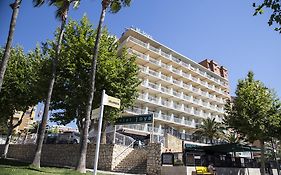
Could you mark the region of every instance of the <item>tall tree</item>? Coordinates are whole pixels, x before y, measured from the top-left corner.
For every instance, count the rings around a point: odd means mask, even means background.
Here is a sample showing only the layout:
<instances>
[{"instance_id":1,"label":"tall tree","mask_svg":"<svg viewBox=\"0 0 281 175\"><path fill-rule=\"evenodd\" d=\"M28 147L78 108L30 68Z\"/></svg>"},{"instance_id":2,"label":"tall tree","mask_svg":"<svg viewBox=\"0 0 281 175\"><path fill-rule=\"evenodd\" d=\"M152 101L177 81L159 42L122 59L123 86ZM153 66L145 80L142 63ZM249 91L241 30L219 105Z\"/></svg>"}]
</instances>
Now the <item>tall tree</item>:
<instances>
[{"instance_id":1,"label":"tall tree","mask_svg":"<svg viewBox=\"0 0 281 175\"><path fill-rule=\"evenodd\" d=\"M57 9L56 13L56 17L61 21L61 25L60 26L59 31L56 35L57 41L55 53L51 55L52 59L52 69L50 81L48 86L48 90L47 95L45 101L44 110L41 123L40 122L40 127L39 136L37 139L37 144L34 158L32 164L33 167L40 168L41 151L45 134L48 116L49 112L49 108L52 96L54 83L55 83L56 73L57 61L58 61L61 49L61 45L64 33L65 26L67 21L68 14L71 3L73 3L75 8L78 7L80 1L78 0L33 0L35 8L36 7L43 5L43 4L48 2L50 6L55 6Z\"/></svg>"},{"instance_id":2,"label":"tall tree","mask_svg":"<svg viewBox=\"0 0 281 175\"><path fill-rule=\"evenodd\" d=\"M1 56L2 60L0 60L0 92L1 92L4 76L7 66L10 55L11 48L12 46L12 42L16 25L16 22L19 11L19 8L21 4L21 0L15 0L15 2L11 4L10 5L13 11L12 16L10 23L10 25L9 32L5 49L3 56Z\"/></svg>"},{"instance_id":3,"label":"tall tree","mask_svg":"<svg viewBox=\"0 0 281 175\"><path fill-rule=\"evenodd\" d=\"M131 0L102 0L102 8L101 12L98 26L97 31L95 43L93 50L92 63L91 73L90 80L91 78L90 85L90 90L88 98L86 102L85 122L84 124L83 135L82 139L80 143L80 157L76 167L76 170L82 173L86 173L86 159L87 147L88 131L90 123L90 118L95 88L95 79L96 71L97 59L99 52L99 45L101 34L102 27L105 17L106 11L109 7L110 12L115 13L117 13L122 7L123 6L129 6L131 2Z\"/></svg>"},{"instance_id":4,"label":"tall tree","mask_svg":"<svg viewBox=\"0 0 281 175\"><path fill-rule=\"evenodd\" d=\"M269 26L271 26L275 24L275 31L279 31L277 32L281 33L281 4L280 0L263 0L262 4L256 5L256 3L253 3L253 7L255 8L255 12L254 15L261 14L263 14L265 8L269 9L270 13L271 13L268 22Z\"/></svg>"},{"instance_id":5,"label":"tall tree","mask_svg":"<svg viewBox=\"0 0 281 175\"><path fill-rule=\"evenodd\" d=\"M36 90L37 88L38 77L37 73L38 73L41 62L41 55L39 49L36 49L35 52L32 52L26 55L21 48L11 48L11 54L10 59L6 73L2 90L0 94L0 117L2 122L7 124L7 137L4 150L2 157L6 158L13 130L15 128L21 124L25 113L31 107L35 105L39 101L40 97ZM16 111L22 111L21 117L19 119L15 124L14 119L14 115Z\"/></svg>"},{"instance_id":6,"label":"tall tree","mask_svg":"<svg viewBox=\"0 0 281 175\"><path fill-rule=\"evenodd\" d=\"M79 23L75 21L70 21L66 27L65 35L62 46L61 58L58 63L57 81L54 88L56 92L53 97L51 108L55 111L51 119L61 124L66 124L74 120L76 120L79 130L82 134L84 128L83 121L85 118L86 101L90 90L88 85L90 80L89 80L91 65L92 47L94 47L96 30L94 30L86 17L83 17ZM97 72L95 88L96 90L92 107L97 109L100 105L101 93L104 88L108 94L121 99L121 109L117 110L110 107L105 107L104 124L105 125L120 116L119 112L132 105L137 96L137 87L140 82L138 78L138 68L135 62L135 57L128 56L125 49L117 51L119 44L116 40L116 37L109 34L105 27L102 31L100 46L100 53L98 56ZM55 46L51 43L48 52L53 52ZM106 129L103 126L103 131Z\"/></svg>"},{"instance_id":7,"label":"tall tree","mask_svg":"<svg viewBox=\"0 0 281 175\"><path fill-rule=\"evenodd\" d=\"M198 126L198 127L194 133L194 135L197 135L208 138L211 144L213 144L213 140L216 138L220 138L222 134L222 128L221 124L215 121L215 118L208 118L203 120L203 124Z\"/></svg>"},{"instance_id":8,"label":"tall tree","mask_svg":"<svg viewBox=\"0 0 281 175\"><path fill-rule=\"evenodd\" d=\"M278 125L280 125L280 116L276 115L276 100L272 92L268 89L265 86L262 82L255 80L253 72L249 72L247 76L244 80L239 80L236 91L236 97L232 103L228 102L225 108L226 110L225 121L227 125L228 125L238 132L246 136L249 141L259 140L261 145L261 171L262 175L266 174L265 173L264 152L264 145L265 141L269 140L272 135L279 135L271 128L278 128Z\"/></svg>"}]
</instances>

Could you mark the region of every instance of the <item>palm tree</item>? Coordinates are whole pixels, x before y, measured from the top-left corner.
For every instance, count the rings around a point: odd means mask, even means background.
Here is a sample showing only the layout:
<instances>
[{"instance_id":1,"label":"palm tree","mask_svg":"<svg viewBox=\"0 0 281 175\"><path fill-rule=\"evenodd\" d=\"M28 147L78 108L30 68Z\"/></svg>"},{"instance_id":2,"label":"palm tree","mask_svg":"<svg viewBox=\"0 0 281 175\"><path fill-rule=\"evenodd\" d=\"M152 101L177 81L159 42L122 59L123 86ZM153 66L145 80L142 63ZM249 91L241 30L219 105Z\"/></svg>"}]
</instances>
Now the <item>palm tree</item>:
<instances>
[{"instance_id":1,"label":"palm tree","mask_svg":"<svg viewBox=\"0 0 281 175\"><path fill-rule=\"evenodd\" d=\"M83 133L80 144L80 155L76 168L76 170L82 173L86 173L86 157L87 149L88 131L90 123L90 116L92 107L93 97L94 97L95 79L97 60L98 53L99 49L99 43L101 35L102 26L105 18L106 12L108 8L111 13L116 13L123 7L130 6L131 0L102 0L102 8L101 12L98 26L97 31L95 43L93 50L92 63L90 82L90 90L87 102L86 108L86 112L85 121L83 125L83 129L82 133Z\"/></svg>"},{"instance_id":2,"label":"palm tree","mask_svg":"<svg viewBox=\"0 0 281 175\"><path fill-rule=\"evenodd\" d=\"M56 18L58 18L61 22L58 39L57 43L55 56L52 59L52 70L51 77L48 88L48 91L45 103L43 117L42 115L42 120L40 124L39 136L37 139L37 143L35 155L32 164L33 167L40 168L41 151L45 134L47 121L48 117L50 103L52 95L53 87L55 82L57 62L61 51L61 45L63 37L67 19L69 10L69 6L73 3L75 8L78 7L80 1L78 0L33 0L34 6L38 7L42 5L47 2L50 6L54 5L57 9L56 14Z\"/></svg>"},{"instance_id":3,"label":"palm tree","mask_svg":"<svg viewBox=\"0 0 281 175\"><path fill-rule=\"evenodd\" d=\"M212 118L208 118L203 120L203 124L198 126L196 127L198 127L194 133L192 134L202 136L208 138L211 144L213 144L213 143L214 138L220 138L222 134L222 128L221 124L215 121L215 118L211 119Z\"/></svg>"},{"instance_id":4,"label":"palm tree","mask_svg":"<svg viewBox=\"0 0 281 175\"><path fill-rule=\"evenodd\" d=\"M2 87L4 76L7 66L8 61L10 56L11 47L14 34L16 23L17 17L19 12L19 8L21 4L21 0L14 0L16 1L12 4L10 4L10 7L13 9L12 18L11 17L9 32L5 49L3 56L2 61L0 60L0 93Z\"/></svg>"}]
</instances>

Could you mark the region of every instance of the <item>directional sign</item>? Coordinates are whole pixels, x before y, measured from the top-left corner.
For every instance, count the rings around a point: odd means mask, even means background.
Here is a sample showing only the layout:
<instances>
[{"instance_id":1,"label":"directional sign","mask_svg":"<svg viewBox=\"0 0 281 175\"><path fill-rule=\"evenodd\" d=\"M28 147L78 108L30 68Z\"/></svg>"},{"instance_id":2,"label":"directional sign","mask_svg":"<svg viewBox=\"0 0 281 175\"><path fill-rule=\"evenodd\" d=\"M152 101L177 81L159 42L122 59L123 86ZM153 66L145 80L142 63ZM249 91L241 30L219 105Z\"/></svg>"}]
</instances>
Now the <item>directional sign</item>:
<instances>
[{"instance_id":1,"label":"directional sign","mask_svg":"<svg viewBox=\"0 0 281 175\"><path fill-rule=\"evenodd\" d=\"M120 106L120 99L110 96L106 94L105 95L105 96L103 100L103 105L112 106L110 107L118 108L119 110Z\"/></svg>"},{"instance_id":2,"label":"directional sign","mask_svg":"<svg viewBox=\"0 0 281 175\"><path fill-rule=\"evenodd\" d=\"M98 117L100 112L100 108L101 107L97 108L93 110L92 109L91 119L98 119Z\"/></svg>"},{"instance_id":3,"label":"directional sign","mask_svg":"<svg viewBox=\"0 0 281 175\"><path fill-rule=\"evenodd\" d=\"M126 116L116 119L118 120L115 123L115 125L132 124L150 123L153 123L153 114L144 114L140 115Z\"/></svg>"}]
</instances>

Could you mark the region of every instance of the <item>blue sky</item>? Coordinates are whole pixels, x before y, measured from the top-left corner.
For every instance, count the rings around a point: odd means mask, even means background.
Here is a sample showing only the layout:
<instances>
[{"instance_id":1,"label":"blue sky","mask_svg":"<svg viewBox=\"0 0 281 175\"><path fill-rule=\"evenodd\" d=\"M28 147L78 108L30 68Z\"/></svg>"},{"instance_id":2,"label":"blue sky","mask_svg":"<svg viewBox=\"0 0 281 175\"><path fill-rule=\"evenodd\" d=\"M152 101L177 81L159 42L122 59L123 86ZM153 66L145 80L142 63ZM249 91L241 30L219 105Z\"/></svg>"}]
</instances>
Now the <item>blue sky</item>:
<instances>
[{"instance_id":1,"label":"blue sky","mask_svg":"<svg viewBox=\"0 0 281 175\"><path fill-rule=\"evenodd\" d=\"M105 24L111 33L120 36L126 27L134 26L139 28L149 34L155 39L169 47L198 62L206 58L213 59L228 69L231 92L233 95L237 84L238 79L244 78L249 70L254 71L256 78L264 82L270 88L274 88L280 98L281 96L281 82L279 77L281 74L281 54L280 50L281 42L281 35L267 25L268 14L253 17L254 10L252 6L254 0L250 1L240 0L216 1L212 0L196 1L179 0L175 1L161 0L133 0L131 7L122 9L118 14L107 14ZM52 39L54 31L59 23L55 18L54 13L55 9L50 7L34 8L32 6L31 0L23 0L17 23L14 42L12 43L21 45L27 50L33 49L36 44L48 39ZM78 10L71 10L69 16L74 19L79 19L86 13L92 23L96 26L100 12L100 1L94 0L83 0ZM11 15L11 11L7 4L13 0L0 0L0 46L5 45Z\"/></svg>"}]
</instances>

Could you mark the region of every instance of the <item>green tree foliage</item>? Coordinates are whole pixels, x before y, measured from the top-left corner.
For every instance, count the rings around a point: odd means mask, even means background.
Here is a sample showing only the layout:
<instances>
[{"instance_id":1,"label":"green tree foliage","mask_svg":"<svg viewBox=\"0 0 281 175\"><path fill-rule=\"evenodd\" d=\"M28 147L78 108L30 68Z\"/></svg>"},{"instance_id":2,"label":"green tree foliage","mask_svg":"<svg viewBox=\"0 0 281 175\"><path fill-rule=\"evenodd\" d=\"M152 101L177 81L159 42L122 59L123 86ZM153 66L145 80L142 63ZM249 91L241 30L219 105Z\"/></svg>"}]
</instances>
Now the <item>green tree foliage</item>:
<instances>
[{"instance_id":1,"label":"green tree foliage","mask_svg":"<svg viewBox=\"0 0 281 175\"><path fill-rule=\"evenodd\" d=\"M62 46L61 58L58 63L57 82L55 86L52 107L53 110L58 110L54 112L52 120L57 122L60 124L66 124L76 119L78 127L81 131L83 127L83 121L85 117L86 103L87 97L90 90L89 86L90 80L89 81L90 74L92 50L95 40L95 31L92 27L87 18L83 17L80 23L71 20L66 27L65 35ZM119 54L117 51L119 45L115 37L109 34L105 28L102 33L100 45L100 53L98 57L98 63L97 67L95 93L93 104L93 109L97 108L100 106L102 91L104 88L108 94L121 99L121 108L120 110L106 106L104 118L105 123L113 121L119 116L120 111L132 105L137 96L137 89L136 89L140 82L137 76L138 72L138 68L135 62L135 57L128 57L126 50L120 50ZM50 42L48 52L53 52L54 48Z\"/></svg>"},{"instance_id":2,"label":"green tree foliage","mask_svg":"<svg viewBox=\"0 0 281 175\"><path fill-rule=\"evenodd\" d=\"M253 3L253 7L255 8L255 12L254 15L261 14L265 13L264 12L264 8L269 9L270 13L271 13L268 22L269 26L276 25L275 30L281 33L281 10L280 5L281 7L281 1L279 0L263 0L263 2L258 5L255 3Z\"/></svg>"},{"instance_id":3,"label":"green tree foliage","mask_svg":"<svg viewBox=\"0 0 281 175\"><path fill-rule=\"evenodd\" d=\"M40 50L38 48L28 54L25 54L22 48L18 47L16 48L12 48L11 53L10 59L7 70L5 76L4 81L0 95L0 115L1 123L6 123L8 128L8 135L6 143L6 147L4 153L4 157L6 157L7 152L11 134L14 128L21 124L24 115L22 115L20 119L17 123L13 123L13 116L16 111L22 111L24 112L29 109L30 106L36 105L40 98L40 96L37 90L39 78L38 73L40 69L41 59L42 56ZM1 56L3 50L1 50Z\"/></svg>"},{"instance_id":4,"label":"green tree foliage","mask_svg":"<svg viewBox=\"0 0 281 175\"><path fill-rule=\"evenodd\" d=\"M232 103L229 101L225 108L226 112L225 119L226 124L233 129L247 137L248 141L260 140L261 145L262 149L262 162L264 157L264 141L269 140L273 137L278 135L278 131L280 127L280 111L276 112L281 109L278 107L279 101L269 89L260 81L254 80L254 76L253 72L249 72L247 76L244 80L239 80L239 82L236 91L236 96ZM264 163L262 163L262 169L264 174Z\"/></svg>"},{"instance_id":5,"label":"green tree foliage","mask_svg":"<svg viewBox=\"0 0 281 175\"><path fill-rule=\"evenodd\" d=\"M208 118L203 120L203 124L198 126L196 130L193 134L193 135L208 138L208 139L212 145L214 139L217 138L215 139L221 138L222 132L222 127L221 123L216 122L215 119L216 118Z\"/></svg>"},{"instance_id":6,"label":"green tree foliage","mask_svg":"<svg viewBox=\"0 0 281 175\"><path fill-rule=\"evenodd\" d=\"M243 140L238 133L234 131L230 131L230 130L224 135L223 139L228 143L240 143L244 142L244 138Z\"/></svg>"}]
</instances>

